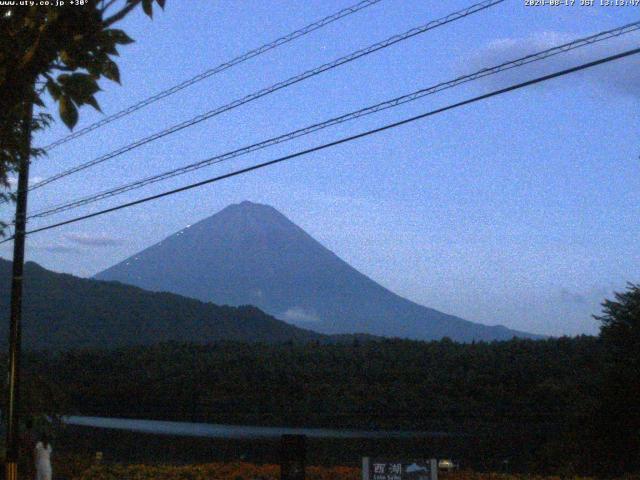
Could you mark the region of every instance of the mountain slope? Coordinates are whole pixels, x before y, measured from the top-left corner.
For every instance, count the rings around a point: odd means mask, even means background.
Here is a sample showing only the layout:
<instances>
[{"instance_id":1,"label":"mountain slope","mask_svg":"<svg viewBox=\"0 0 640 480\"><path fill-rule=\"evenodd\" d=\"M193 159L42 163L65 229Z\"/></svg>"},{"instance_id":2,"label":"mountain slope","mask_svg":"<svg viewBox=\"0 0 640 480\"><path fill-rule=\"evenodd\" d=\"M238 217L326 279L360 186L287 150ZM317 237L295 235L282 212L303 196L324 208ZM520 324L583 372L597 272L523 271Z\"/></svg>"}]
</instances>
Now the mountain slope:
<instances>
[{"instance_id":1,"label":"mountain slope","mask_svg":"<svg viewBox=\"0 0 640 480\"><path fill-rule=\"evenodd\" d=\"M237 307L218 306L169 293L148 292L139 288L114 282L102 282L49 271L32 262L25 264L25 287L23 307L23 342L27 349L62 349L92 347L113 347L150 344L167 341L183 341L203 343L225 340L271 342L325 340L323 336L311 331L301 329L278 320L251 306ZM5 344L8 334L11 263L0 258L0 314L5 321L0 322L0 341Z\"/></svg>"},{"instance_id":2,"label":"mountain slope","mask_svg":"<svg viewBox=\"0 0 640 480\"><path fill-rule=\"evenodd\" d=\"M296 323L322 333L347 333L362 332L377 335L402 337L424 340L448 337L460 341L508 339L514 336L530 337L531 335L510 330L501 326L488 326L470 322L417 304L398 296L351 267L272 207L248 202L229 206L218 213L171 236L97 275L97 279L119 281L155 291L169 291L202 300L231 305L252 304L283 320Z\"/></svg>"}]
</instances>

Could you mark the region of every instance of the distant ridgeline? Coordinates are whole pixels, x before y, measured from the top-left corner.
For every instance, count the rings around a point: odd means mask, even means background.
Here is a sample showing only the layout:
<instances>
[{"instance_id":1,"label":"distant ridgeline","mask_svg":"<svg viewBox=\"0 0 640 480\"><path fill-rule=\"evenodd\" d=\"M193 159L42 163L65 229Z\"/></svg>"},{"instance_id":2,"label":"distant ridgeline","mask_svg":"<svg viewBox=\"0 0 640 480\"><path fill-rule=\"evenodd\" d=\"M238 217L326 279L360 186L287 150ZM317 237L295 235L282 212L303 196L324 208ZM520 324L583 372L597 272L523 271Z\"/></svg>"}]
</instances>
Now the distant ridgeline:
<instances>
[{"instance_id":1,"label":"distant ridgeline","mask_svg":"<svg viewBox=\"0 0 640 480\"><path fill-rule=\"evenodd\" d=\"M102 282L49 271L32 262L25 264L25 288L23 306L23 343L27 349L50 349L55 350L92 347L119 347L129 345L142 345L168 341L182 341L208 343L224 340L260 342L311 341L336 341L331 338L287 324L272 317L253 306L235 307L219 306L172 294L151 292L114 282ZM0 258L0 318L9 319L9 311L11 263ZM0 341L6 345L9 320L0 322Z\"/></svg>"},{"instance_id":2,"label":"distant ridgeline","mask_svg":"<svg viewBox=\"0 0 640 480\"><path fill-rule=\"evenodd\" d=\"M367 332L380 330L383 319L372 314L371 325L367 325L362 315L387 298L406 306L409 310L397 310L399 317L402 312L414 311L414 320L407 323L414 331L420 323L425 337L441 338L447 336L462 341L502 339L511 338L518 333L502 327L490 327L469 322L414 304L394 295L357 272L327 251L329 256L349 273L340 280L338 275L332 289L342 289L344 295L352 295L351 288L359 289L358 282L363 282L376 291L366 293L372 300L365 305L352 304L350 298L347 316L353 315L356 323L319 333L310 329L317 324L304 322L297 325L277 319L255 306L223 306L166 292L147 290L117 282L86 279L47 270L32 262L26 263L23 309L23 345L28 349L44 349L59 350L76 348L113 347L154 344L168 341L193 342L204 344L226 340L270 343L318 341L324 343L349 342L356 338L365 341L374 337ZM9 318L11 262L0 258L0 318ZM8 322L0 322L0 345L6 344ZM388 336L414 336L412 332L398 327L397 331L388 331ZM295 290L304 280L288 278L290 290ZM274 264L264 263L263 271L273 270ZM199 273L194 271L193 276L204 282ZM301 264L303 257L309 259L304 252L299 252ZM159 277L170 277L162 273L153 273ZM309 282L319 281L310 275ZM261 244L262 240L257 236L256 243ZM327 298L327 306L334 300ZM385 316L393 312L385 309ZM317 285L318 292L325 288ZM325 273L332 276L330 268ZM282 282L279 288L286 289ZM193 231L198 232L197 224ZM168 263L181 263L176 260Z\"/></svg>"}]
</instances>

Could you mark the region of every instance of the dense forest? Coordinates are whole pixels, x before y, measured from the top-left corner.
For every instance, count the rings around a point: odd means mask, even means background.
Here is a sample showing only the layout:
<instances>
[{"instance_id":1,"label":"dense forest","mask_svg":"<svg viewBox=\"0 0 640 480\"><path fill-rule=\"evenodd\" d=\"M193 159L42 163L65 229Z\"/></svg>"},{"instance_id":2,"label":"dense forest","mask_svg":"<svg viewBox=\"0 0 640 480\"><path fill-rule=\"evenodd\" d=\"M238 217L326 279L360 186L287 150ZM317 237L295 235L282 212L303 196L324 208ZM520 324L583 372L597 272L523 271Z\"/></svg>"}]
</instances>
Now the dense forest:
<instances>
[{"instance_id":1,"label":"dense forest","mask_svg":"<svg viewBox=\"0 0 640 480\"><path fill-rule=\"evenodd\" d=\"M577 399L593 394L598 343L594 338L582 338L539 341L518 340L496 343L459 344L447 341L426 343L396 340L356 343L350 345L292 344L279 345L228 343L207 346L169 343L156 346L97 351L87 350L35 357L29 362L30 368L67 389L67 400L70 410L84 414L211 422L314 426L340 426L445 430L464 428L465 424L489 424L499 421L556 422L561 418L578 414L575 408Z\"/></svg>"},{"instance_id":2,"label":"dense forest","mask_svg":"<svg viewBox=\"0 0 640 480\"><path fill-rule=\"evenodd\" d=\"M220 342L207 345L171 342L148 346L29 353L24 357L25 380L22 384L26 413L58 413L238 424L447 431L455 441L449 447L494 458L506 455L523 469L615 474L640 470L640 292L639 286L631 285L628 291L604 302L600 337L586 337L461 344L449 340L422 342L394 339L354 338L348 343L327 344L317 340L277 343Z\"/></svg>"},{"instance_id":3,"label":"dense forest","mask_svg":"<svg viewBox=\"0 0 640 480\"><path fill-rule=\"evenodd\" d=\"M132 348L29 354L25 359L27 378L25 395L32 411L47 408L62 412L91 415L240 424L374 428L443 431L455 434L454 452L481 451L490 457L510 455L514 464L537 471L566 463L564 439L585 422L599 396L598 371L602 349L601 341L592 337L541 340L514 340L507 342L460 344L446 340L430 343L396 340L389 340L327 345L316 342L273 345L226 342L208 346L174 343Z\"/></svg>"}]
</instances>

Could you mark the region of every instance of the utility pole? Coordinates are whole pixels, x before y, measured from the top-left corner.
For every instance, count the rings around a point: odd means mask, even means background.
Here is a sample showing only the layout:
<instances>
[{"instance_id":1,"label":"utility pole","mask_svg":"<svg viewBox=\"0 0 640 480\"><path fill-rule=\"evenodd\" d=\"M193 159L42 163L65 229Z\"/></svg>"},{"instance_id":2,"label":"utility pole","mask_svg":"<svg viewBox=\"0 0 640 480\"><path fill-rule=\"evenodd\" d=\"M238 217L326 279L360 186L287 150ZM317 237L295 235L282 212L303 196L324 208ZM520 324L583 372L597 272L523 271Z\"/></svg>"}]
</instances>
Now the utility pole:
<instances>
[{"instance_id":1,"label":"utility pole","mask_svg":"<svg viewBox=\"0 0 640 480\"><path fill-rule=\"evenodd\" d=\"M16 205L13 260L12 265L12 274L9 341L7 400L6 409L6 480L18 480L17 468L19 452L19 397L20 375L21 335L21 321L26 220L28 184L31 142L31 133L33 110L33 102L30 97L25 106L22 123L22 138L20 151Z\"/></svg>"}]
</instances>

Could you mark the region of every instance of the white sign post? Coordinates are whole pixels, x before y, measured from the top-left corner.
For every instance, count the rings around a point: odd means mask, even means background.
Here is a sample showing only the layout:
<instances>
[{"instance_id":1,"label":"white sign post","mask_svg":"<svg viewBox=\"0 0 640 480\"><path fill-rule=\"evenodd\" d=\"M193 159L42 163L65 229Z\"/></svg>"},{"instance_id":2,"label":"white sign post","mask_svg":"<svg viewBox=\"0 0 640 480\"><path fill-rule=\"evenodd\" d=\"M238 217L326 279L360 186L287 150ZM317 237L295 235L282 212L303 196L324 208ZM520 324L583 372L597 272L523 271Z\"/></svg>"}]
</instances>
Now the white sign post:
<instances>
[{"instance_id":1,"label":"white sign post","mask_svg":"<svg viewBox=\"0 0 640 480\"><path fill-rule=\"evenodd\" d=\"M438 476L438 464L436 459L431 459L427 460L421 459L416 460L363 457L362 462L362 480L437 480Z\"/></svg>"}]
</instances>

